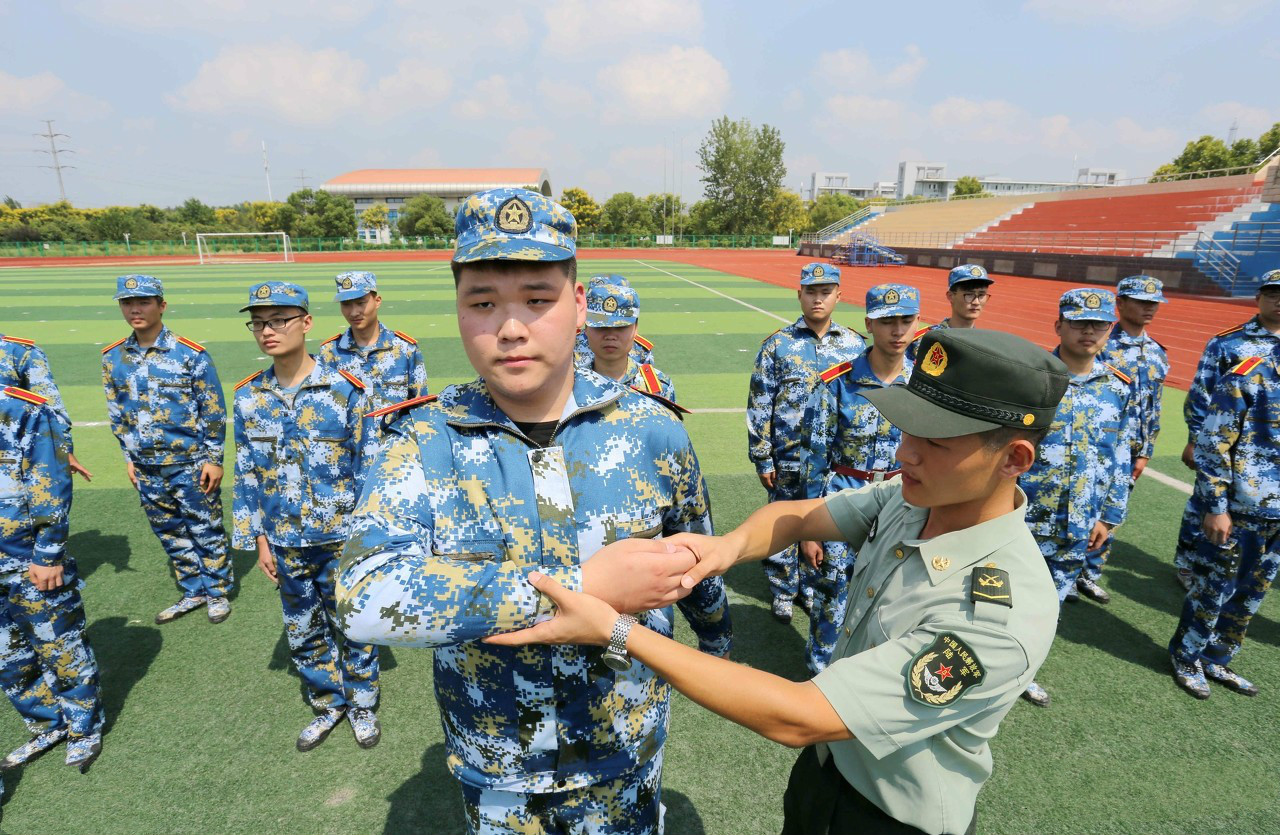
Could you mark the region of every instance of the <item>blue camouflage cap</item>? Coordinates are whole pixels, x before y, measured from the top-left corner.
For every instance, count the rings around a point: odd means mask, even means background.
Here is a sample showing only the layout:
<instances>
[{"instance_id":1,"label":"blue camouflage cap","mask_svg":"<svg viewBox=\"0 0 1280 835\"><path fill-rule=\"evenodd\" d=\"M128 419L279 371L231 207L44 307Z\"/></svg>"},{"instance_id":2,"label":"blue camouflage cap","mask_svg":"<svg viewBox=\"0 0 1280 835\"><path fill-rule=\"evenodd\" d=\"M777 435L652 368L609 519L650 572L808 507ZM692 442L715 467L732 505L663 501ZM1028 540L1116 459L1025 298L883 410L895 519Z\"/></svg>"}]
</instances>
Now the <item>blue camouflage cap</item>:
<instances>
[{"instance_id":1,"label":"blue camouflage cap","mask_svg":"<svg viewBox=\"0 0 1280 835\"><path fill-rule=\"evenodd\" d=\"M114 296L114 300L143 297L163 297L164 293L162 281L157 277L143 274L131 274L117 277L117 290Z\"/></svg>"},{"instance_id":2,"label":"blue camouflage cap","mask_svg":"<svg viewBox=\"0 0 1280 835\"><path fill-rule=\"evenodd\" d=\"M340 302L357 299L377 290L375 273L365 271L352 271L340 274L335 277L337 292L333 301Z\"/></svg>"},{"instance_id":3,"label":"blue camouflage cap","mask_svg":"<svg viewBox=\"0 0 1280 835\"><path fill-rule=\"evenodd\" d=\"M1060 317L1067 320L1087 320L1113 322L1117 321L1115 309L1115 297L1110 291L1094 288L1076 288L1068 291L1061 296L1059 304Z\"/></svg>"},{"instance_id":4,"label":"blue camouflage cap","mask_svg":"<svg viewBox=\"0 0 1280 835\"><path fill-rule=\"evenodd\" d=\"M471 195L458 209L455 221L456 245L453 261L461 263L485 260L562 261L576 257L576 220L567 209L541 194L520 188L499 188Z\"/></svg>"},{"instance_id":5,"label":"blue camouflage cap","mask_svg":"<svg viewBox=\"0 0 1280 835\"><path fill-rule=\"evenodd\" d=\"M288 306L297 307L309 312L309 299L306 290L298 285L290 283L277 281L269 281L255 284L249 290L249 304L241 308L240 313L256 307L279 306Z\"/></svg>"},{"instance_id":6,"label":"blue camouflage cap","mask_svg":"<svg viewBox=\"0 0 1280 835\"><path fill-rule=\"evenodd\" d=\"M994 279L991 278L984 267L974 264L963 264L954 268L949 272L948 285L949 290L957 284L964 282L984 282L990 284L994 283Z\"/></svg>"},{"instance_id":7,"label":"blue camouflage cap","mask_svg":"<svg viewBox=\"0 0 1280 835\"><path fill-rule=\"evenodd\" d=\"M586 293L586 327L619 327L635 324L638 317L639 303L637 293L625 277L615 274L594 276L590 279Z\"/></svg>"},{"instance_id":8,"label":"blue camouflage cap","mask_svg":"<svg viewBox=\"0 0 1280 835\"><path fill-rule=\"evenodd\" d=\"M814 262L804 266L801 271L800 286L831 284L840 285L840 271L836 266Z\"/></svg>"},{"instance_id":9,"label":"blue camouflage cap","mask_svg":"<svg viewBox=\"0 0 1280 835\"><path fill-rule=\"evenodd\" d=\"M1280 269L1275 269L1267 272L1262 275L1259 290L1268 287L1280 286Z\"/></svg>"},{"instance_id":10,"label":"blue camouflage cap","mask_svg":"<svg viewBox=\"0 0 1280 835\"><path fill-rule=\"evenodd\" d=\"M1135 275L1123 279L1118 283L1116 293L1117 297L1124 297L1138 300L1164 303L1168 300L1162 295L1162 283L1156 278L1146 275Z\"/></svg>"},{"instance_id":11,"label":"blue camouflage cap","mask_svg":"<svg viewBox=\"0 0 1280 835\"><path fill-rule=\"evenodd\" d=\"M920 311L920 301L918 289L909 285L888 283L874 286L867 291L865 299L866 317L874 319L895 316L918 315Z\"/></svg>"}]
</instances>

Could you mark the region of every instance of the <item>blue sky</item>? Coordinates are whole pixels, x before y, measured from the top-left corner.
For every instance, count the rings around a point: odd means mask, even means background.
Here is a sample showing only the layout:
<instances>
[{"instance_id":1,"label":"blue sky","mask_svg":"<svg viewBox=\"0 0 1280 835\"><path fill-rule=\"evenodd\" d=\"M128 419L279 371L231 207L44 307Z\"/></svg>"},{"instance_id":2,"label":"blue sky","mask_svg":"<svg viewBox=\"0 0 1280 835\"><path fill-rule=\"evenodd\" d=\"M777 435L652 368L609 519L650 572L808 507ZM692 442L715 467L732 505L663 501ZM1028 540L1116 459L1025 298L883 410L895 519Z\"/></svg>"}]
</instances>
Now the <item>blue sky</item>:
<instances>
[{"instance_id":1,"label":"blue sky","mask_svg":"<svg viewBox=\"0 0 1280 835\"><path fill-rule=\"evenodd\" d=\"M1236 119L1242 136L1255 136L1280 117L1280 2L1259 0L1020 0L1002 3L789 3L652 0L510 0L494 4L312 0L0 0L0 190L27 205L57 199L57 186L36 134L53 117L76 169L64 172L69 199L82 206L145 202L172 206L193 195L216 205L266 197L260 142L267 141L276 199L299 186L301 170L311 186L349 170L366 167L545 166L556 191L579 184L601 199L616 191L653 192L674 180L690 200L701 194L695 151L713 118L723 114L776 125L786 141L787 185L795 189L813 170L850 172L856 184L893 179L903 158L946 162L950 173L1064 179L1083 166L1118 168L1138 177L1177 154L1188 139L1207 133L1223 136Z\"/></svg>"}]
</instances>

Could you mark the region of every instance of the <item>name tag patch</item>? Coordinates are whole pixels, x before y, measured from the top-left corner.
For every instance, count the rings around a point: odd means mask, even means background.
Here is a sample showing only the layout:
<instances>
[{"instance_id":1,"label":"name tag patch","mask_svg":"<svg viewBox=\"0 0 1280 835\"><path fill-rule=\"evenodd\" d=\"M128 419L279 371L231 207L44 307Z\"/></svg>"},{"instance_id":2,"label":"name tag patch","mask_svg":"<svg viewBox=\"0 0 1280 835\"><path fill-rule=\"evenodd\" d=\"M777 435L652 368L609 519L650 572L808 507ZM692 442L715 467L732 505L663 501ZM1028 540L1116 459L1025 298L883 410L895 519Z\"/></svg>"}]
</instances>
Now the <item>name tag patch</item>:
<instances>
[{"instance_id":1,"label":"name tag patch","mask_svg":"<svg viewBox=\"0 0 1280 835\"><path fill-rule=\"evenodd\" d=\"M908 666L907 691L910 697L920 704L932 707L943 707L953 702L966 690L982 681L985 675L985 671L975 653L959 638L952 633L940 633L935 640L914 656Z\"/></svg>"}]
</instances>

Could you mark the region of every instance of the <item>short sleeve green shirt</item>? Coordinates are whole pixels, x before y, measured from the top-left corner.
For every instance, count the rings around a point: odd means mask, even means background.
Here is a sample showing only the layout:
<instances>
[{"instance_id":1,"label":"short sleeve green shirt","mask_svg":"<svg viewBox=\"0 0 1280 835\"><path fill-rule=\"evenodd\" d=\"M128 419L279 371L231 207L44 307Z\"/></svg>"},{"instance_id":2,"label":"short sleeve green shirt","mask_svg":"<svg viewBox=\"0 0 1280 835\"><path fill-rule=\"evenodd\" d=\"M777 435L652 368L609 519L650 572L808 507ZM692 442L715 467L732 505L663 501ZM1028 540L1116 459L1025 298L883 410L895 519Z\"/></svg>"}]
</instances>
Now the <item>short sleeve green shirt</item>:
<instances>
[{"instance_id":1,"label":"short sleeve green shirt","mask_svg":"<svg viewBox=\"0 0 1280 835\"><path fill-rule=\"evenodd\" d=\"M1025 521L1026 497L1019 489L1014 511L972 527L925 540L918 539L929 513L904 502L899 477L888 481L832 495L825 503L847 541L859 551L849 586L847 614L829 667L813 679L855 738L828 746L843 776L856 789L892 817L930 833L964 832L973 816L977 794L991 773L990 738L1047 656L1057 626L1058 600L1051 576Z\"/></svg>"}]
</instances>

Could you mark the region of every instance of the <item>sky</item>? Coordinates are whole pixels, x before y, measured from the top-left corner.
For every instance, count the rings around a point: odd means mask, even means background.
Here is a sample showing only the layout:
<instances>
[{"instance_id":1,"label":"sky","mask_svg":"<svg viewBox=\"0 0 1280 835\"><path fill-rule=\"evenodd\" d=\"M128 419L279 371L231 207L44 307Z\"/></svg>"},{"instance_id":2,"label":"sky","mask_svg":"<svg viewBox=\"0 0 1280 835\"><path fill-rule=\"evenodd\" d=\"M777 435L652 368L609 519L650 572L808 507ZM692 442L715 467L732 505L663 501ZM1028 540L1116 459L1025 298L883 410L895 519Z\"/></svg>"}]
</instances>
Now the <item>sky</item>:
<instances>
[{"instance_id":1,"label":"sky","mask_svg":"<svg viewBox=\"0 0 1280 835\"><path fill-rule=\"evenodd\" d=\"M1029 0L895 3L636 0L509 0L494 4L433 3L422 0L0 0L0 192L31 206L59 197L41 120L53 119L63 162L67 197L75 205L179 204L192 195L215 206L268 198L261 143L267 142L274 198L359 168L536 166L548 170L554 192L579 185L601 200L616 192L678 191L689 201L701 195L696 152L713 119L723 115L776 126L786 144L787 186L797 191L813 171L848 172L856 185L895 179L899 160L946 162L949 174L1073 181L1075 169L1092 165L1142 177L1201 134L1255 136L1280 119L1280 0Z\"/></svg>"}]
</instances>

